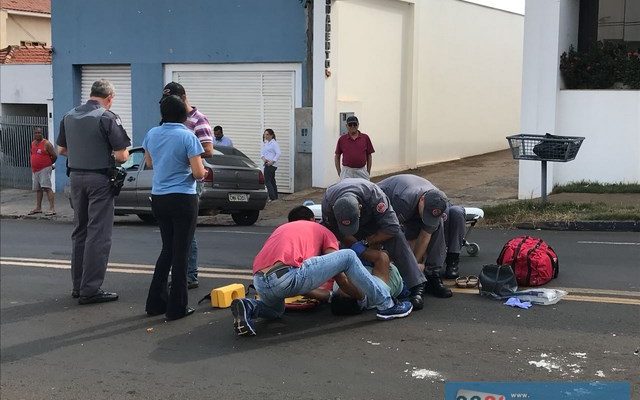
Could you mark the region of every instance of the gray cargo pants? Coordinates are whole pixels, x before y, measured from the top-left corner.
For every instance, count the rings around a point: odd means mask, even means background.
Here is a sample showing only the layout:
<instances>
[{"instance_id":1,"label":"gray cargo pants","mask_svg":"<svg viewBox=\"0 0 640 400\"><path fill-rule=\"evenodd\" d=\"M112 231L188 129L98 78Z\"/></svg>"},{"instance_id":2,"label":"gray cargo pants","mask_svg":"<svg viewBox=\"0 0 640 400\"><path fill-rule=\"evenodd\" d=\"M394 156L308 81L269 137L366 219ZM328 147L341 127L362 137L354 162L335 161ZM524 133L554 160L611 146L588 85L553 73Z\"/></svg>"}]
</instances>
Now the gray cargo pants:
<instances>
[{"instance_id":1,"label":"gray cargo pants","mask_svg":"<svg viewBox=\"0 0 640 400\"><path fill-rule=\"evenodd\" d=\"M74 229L72 235L72 250L71 269L73 289L78 290L81 296L92 296L100 289L105 276L111 245L111 241L114 213L114 198L109 179L106 175L98 173L73 171L70 176L71 201L74 211Z\"/></svg>"},{"instance_id":2,"label":"gray cargo pants","mask_svg":"<svg viewBox=\"0 0 640 400\"><path fill-rule=\"evenodd\" d=\"M430 241L427 247L425 262L425 275L429 276L440 275L444 273L444 266L447 252L460 254L466 231L465 212L463 207L457 206L450 206L447 210L447 217L446 221L440 220L440 224L436 231L432 233ZM411 221L405 225L405 233L408 240L412 240L417 238L420 228L418 224Z\"/></svg>"}]
</instances>

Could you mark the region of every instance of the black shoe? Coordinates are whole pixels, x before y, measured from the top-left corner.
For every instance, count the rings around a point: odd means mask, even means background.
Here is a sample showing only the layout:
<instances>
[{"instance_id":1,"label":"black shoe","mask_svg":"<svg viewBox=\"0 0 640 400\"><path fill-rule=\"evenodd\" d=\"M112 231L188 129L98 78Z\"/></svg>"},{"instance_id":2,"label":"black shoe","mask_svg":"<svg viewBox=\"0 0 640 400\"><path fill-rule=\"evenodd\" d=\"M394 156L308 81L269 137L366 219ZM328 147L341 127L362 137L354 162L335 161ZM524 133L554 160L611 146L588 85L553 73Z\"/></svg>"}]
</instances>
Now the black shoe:
<instances>
[{"instance_id":1,"label":"black shoe","mask_svg":"<svg viewBox=\"0 0 640 400\"><path fill-rule=\"evenodd\" d=\"M445 264L446 265L445 272L445 277L448 279L455 279L459 277L459 270L458 266L459 262L459 253L447 253Z\"/></svg>"},{"instance_id":2,"label":"black shoe","mask_svg":"<svg viewBox=\"0 0 640 400\"><path fill-rule=\"evenodd\" d=\"M147 317L148 316L152 317L156 316L167 313L165 312L167 311L162 311L146 310Z\"/></svg>"},{"instance_id":3,"label":"black shoe","mask_svg":"<svg viewBox=\"0 0 640 400\"><path fill-rule=\"evenodd\" d=\"M79 290L72 290L71 295L72 298L79 298L80 296Z\"/></svg>"},{"instance_id":4,"label":"black shoe","mask_svg":"<svg viewBox=\"0 0 640 400\"><path fill-rule=\"evenodd\" d=\"M425 287L425 291L430 294L436 297L441 298L447 298L452 297L452 291L446 287L444 285L440 277L438 276L427 276L427 282Z\"/></svg>"},{"instance_id":5,"label":"black shoe","mask_svg":"<svg viewBox=\"0 0 640 400\"><path fill-rule=\"evenodd\" d=\"M171 321L180 319L190 315L194 313L195 311L195 309L190 307L186 307L185 312L183 315L172 317L167 316L166 319L167 321Z\"/></svg>"},{"instance_id":6,"label":"black shoe","mask_svg":"<svg viewBox=\"0 0 640 400\"><path fill-rule=\"evenodd\" d=\"M413 287L410 289L410 293L409 300L413 306L413 310L419 310L423 309L424 305L424 299L425 283Z\"/></svg>"},{"instance_id":7,"label":"black shoe","mask_svg":"<svg viewBox=\"0 0 640 400\"><path fill-rule=\"evenodd\" d=\"M78 301L80 305L109 302L118 300L119 297L117 293L113 293L104 291L100 289L97 293L92 296L80 296Z\"/></svg>"},{"instance_id":8,"label":"black shoe","mask_svg":"<svg viewBox=\"0 0 640 400\"><path fill-rule=\"evenodd\" d=\"M188 289L192 289L200 287L199 286L199 282L196 278L195 280L188 280Z\"/></svg>"}]
</instances>

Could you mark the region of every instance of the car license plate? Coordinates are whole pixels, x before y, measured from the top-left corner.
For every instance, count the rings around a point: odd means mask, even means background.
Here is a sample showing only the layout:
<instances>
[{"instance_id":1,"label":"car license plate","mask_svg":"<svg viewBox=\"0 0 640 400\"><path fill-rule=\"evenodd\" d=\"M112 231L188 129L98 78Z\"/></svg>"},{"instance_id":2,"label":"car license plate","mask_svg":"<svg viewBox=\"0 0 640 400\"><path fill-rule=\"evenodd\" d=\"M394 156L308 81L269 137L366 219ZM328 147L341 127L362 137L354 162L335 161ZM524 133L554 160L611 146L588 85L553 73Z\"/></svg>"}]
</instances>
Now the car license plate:
<instances>
[{"instance_id":1,"label":"car license plate","mask_svg":"<svg viewBox=\"0 0 640 400\"><path fill-rule=\"evenodd\" d=\"M234 202L248 202L249 198L249 196L248 194L240 193L229 193L228 195L229 201Z\"/></svg>"}]
</instances>

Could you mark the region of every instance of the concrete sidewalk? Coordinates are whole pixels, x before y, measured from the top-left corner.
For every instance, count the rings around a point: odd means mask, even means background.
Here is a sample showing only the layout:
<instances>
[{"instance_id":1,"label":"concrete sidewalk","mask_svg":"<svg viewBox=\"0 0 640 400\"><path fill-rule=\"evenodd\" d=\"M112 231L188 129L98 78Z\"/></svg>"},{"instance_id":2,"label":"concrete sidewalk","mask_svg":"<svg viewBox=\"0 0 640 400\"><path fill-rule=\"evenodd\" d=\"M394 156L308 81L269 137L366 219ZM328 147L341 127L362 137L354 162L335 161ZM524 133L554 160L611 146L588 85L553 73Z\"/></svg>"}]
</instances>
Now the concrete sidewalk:
<instances>
[{"instance_id":1,"label":"concrete sidewalk","mask_svg":"<svg viewBox=\"0 0 640 400\"><path fill-rule=\"evenodd\" d=\"M517 200L518 170L518 162L512 159L510 149L423 167L405 172L425 177L446 193L454 204L479 207L513 201ZM56 193L56 207L57 215L50 217L39 214L30 217L26 214L35 207L35 195L32 191L16 189L0 189L0 216L8 218L50 219L64 221L73 221L73 212L65 193ZM324 190L316 187L291 194L281 194L279 200L267 204L266 208L260 214L260 218L257 224L263 226L276 226L286 221L286 217L290 209L306 200L311 200L317 203L321 202ZM640 194L603 194L564 193L548 196L549 202L572 202L576 203L603 202L612 205L633 205L640 208ZM229 215L219 215L212 217L199 217L199 224L211 224L234 225ZM138 220L135 215L125 217L116 217L116 221L124 219ZM43 209L49 209L46 197L43 201ZM373 182L378 182L387 176L374 177Z\"/></svg>"},{"instance_id":2,"label":"concrete sidewalk","mask_svg":"<svg viewBox=\"0 0 640 400\"><path fill-rule=\"evenodd\" d=\"M431 181L448 195L454 203L470 206L479 206L515 200L517 196L517 177L518 171L517 162L512 159L510 151L506 150L429 166L406 172L422 176ZM60 192L56 193L56 216L48 217L41 214L28 217L27 213L35 207L35 195L32 191L17 189L0 189L0 216L8 218L49 219L67 221L73 220L73 213L66 195ZM269 203L262 212L258 224L263 225L277 225L285 221L289 210L305 200L312 200L319 204L325 191L316 187L290 194L281 194L279 200ZM200 222L230 224L230 217L226 215L211 217L200 217ZM47 199L43 199L43 209L48 209ZM372 178L377 182L387 176Z\"/></svg>"}]
</instances>

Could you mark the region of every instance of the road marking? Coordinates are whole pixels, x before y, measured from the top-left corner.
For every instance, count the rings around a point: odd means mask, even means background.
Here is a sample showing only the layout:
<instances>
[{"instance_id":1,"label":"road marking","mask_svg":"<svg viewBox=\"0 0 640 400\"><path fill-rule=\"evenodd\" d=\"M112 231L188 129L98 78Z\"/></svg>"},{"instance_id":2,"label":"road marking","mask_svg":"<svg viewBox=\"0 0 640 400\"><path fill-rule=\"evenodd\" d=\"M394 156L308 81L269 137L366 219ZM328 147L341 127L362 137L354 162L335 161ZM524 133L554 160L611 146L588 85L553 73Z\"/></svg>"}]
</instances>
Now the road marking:
<instances>
[{"instance_id":1,"label":"road marking","mask_svg":"<svg viewBox=\"0 0 640 400\"><path fill-rule=\"evenodd\" d=\"M602 295L619 296L623 296L640 297L640 291L628 291L608 290L600 289L578 288L574 288L554 287L554 289L563 290L571 293L590 294Z\"/></svg>"},{"instance_id":2,"label":"road marking","mask_svg":"<svg viewBox=\"0 0 640 400\"><path fill-rule=\"evenodd\" d=\"M569 293L574 294L589 294L598 295L619 296L636 297L640 297L640 291L632 291L614 290L600 289L582 288L560 287L550 287L550 289L554 289L563 290ZM475 289L466 289L458 288L453 280L447 280L444 284L450 288L458 290L462 293L473 293L477 292L477 288Z\"/></svg>"},{"instance_id":3,"label":"road marking","mask_svg":"<svg viewBox=\"0 0 640 400\"><path fill-rule=\"evenodd\" d=\"M606 297L584 296L571 295L567 295L562 299L572 301L593 302L597 303L620 304L636 305L640 305L640 299L634 299L611 297Z\"/></svg>"},{"instance_id":4,"label":"road marking","mask_svg":"<svg viewBox=\"0 0 640 400\"><path fill-rule=\"evenodd\" d=\"M640 246L640 242L615 242L595 241L579 241L576 243L583 244L594 244L615 245L627 245Z\"/></svg>"},{"instance_id":5,"label":"road marking","mask_svg":"<svg viewBox=\"0 0 640 400\"><path fill-rule=\"evenodd\" d=\"M0 257L0 265L6 265L27 266L47 268L66 269L70 269L70 261L61 259L47 259L27 258L5 257ZM229 273L235 276L245 274L250 277L253 273L252 270L246 270L229 268L215 267L205 267L201 266L198 270L205 273L218 274L228 274L224 276L227 277ZM155 265L122 263L108 263L109 271L136 270L149 270L153 272ZM245 280L248 277L244 276Z\"/></svg>"},{"instance_id":6,"label":"road marking","mask_svg":"<svg viewBox=\"0 0 640 400\"><path fill-rule=\"evenodd\" d=\"M640 305L640 292L597 289L581 288L555 288L569 292L563 299L573 301L615 304ZM60 269L70 269L70 261L62 259L50 259L7 257L0 257L0 265L34 267ZM251 281L253 278L251 270L246 270L218 267L199 267L199 276L209 278L218 278L247 280ZM153 274L155 266L147 264L115 263L108 263L109 272L140 274ZM451 290L457 293L466 294L478 294L478 288L463 288L452 287Z\"/></svg>"},{"instance_id":7,"label":"road marking","mask_svg":"<svg viewBox=\"0 0 640 400\"><path fill-rule=\"evenodd\" d=\"M602 303L617 304L636 305L640 305L640 299L619 297L611 297L589 296L584 296L568 294L561 299L565 300L587 302ZM478 294L478 289L473 289L452 287L451 290L456 293L467 294ZM573 290L566 288L562 290ZM633 296L638 296L635 292ZM615 291L609 291L612 292L617 292Z\"/></svg>"}]
</instances>

